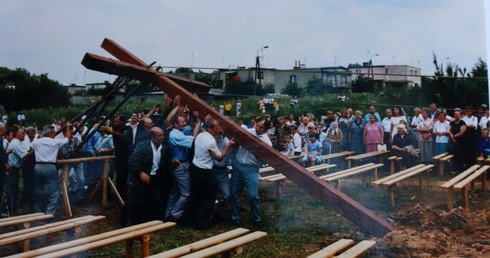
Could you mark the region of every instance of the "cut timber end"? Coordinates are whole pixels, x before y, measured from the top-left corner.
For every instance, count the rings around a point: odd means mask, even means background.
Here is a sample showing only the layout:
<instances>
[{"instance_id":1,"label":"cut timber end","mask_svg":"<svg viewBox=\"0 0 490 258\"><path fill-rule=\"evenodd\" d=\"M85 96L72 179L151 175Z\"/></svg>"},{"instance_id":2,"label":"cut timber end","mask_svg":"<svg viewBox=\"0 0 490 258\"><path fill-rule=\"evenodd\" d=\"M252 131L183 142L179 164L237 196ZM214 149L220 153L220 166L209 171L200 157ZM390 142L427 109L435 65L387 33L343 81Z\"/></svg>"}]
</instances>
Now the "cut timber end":
<instances>
[{"instance_id":1,"label":"cut timber end","mask_svg":"<svg viewBox=\"0 0 490 258\"><path fill-rule=\"evenodd\" d=\"M236 142L240 144L255 155L273 167L280 170L286 177L304 189L317 198L325 202L338 212L348 219L357 224L371 234L377 236L383 236L396 228L357 202L309 172L307 170L266 144L257 137L249 133L231 120L223 115L203 101L166 76L151 69L146 69L147 65L133 58L133 62L130 64L105 58L101 58L94 55L86 54L87 59L93 58L98 60L84 60L83 64L86 68L103 72L109 72L134 79L138 80L150 77L156 78L152 83L173 97L179 94L182 98L182 102L187 104L191 110L197 109L203 117L209 114L214 118L220 121L225 134L234 136ZM124 58L125 55L132 56L132 54L123 49L119 49L118 58ZM95 67L90 64L97 64ZM113 54L112 49L109 53ZM136 69L139 64L140 68Z\"/></svg>"}]
</instances>

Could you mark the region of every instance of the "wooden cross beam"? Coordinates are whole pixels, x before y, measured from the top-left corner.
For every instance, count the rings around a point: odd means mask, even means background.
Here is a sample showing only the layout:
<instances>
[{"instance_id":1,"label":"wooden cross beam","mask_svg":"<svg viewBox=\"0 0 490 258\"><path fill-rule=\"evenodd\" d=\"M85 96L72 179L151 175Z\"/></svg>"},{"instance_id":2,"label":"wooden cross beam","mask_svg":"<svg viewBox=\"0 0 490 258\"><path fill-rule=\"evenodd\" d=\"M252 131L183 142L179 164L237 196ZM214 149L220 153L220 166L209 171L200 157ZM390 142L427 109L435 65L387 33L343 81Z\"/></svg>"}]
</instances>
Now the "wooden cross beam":
<instances>
[{"instance_id":1,"label":"wooden cross beam","mask_svg":"<svg viewBox=\"0 0 490 258\"><path fill-rule=\"evenodd\" d=\"M116 57L119 61L87 53L81 63L89 69L153 83L156 86L172 97L180 95L183 103L186 103L191 110L199 110L201 117L210 114L213 118L218 119L226 134L234 137L235 141L271 166L280 171L289 179L317 198L323 201L345 217L358 225L371 234L380 237L398 228L379 217L373 212L308 171L302 167L242 128L236 123L223 115L183 87L196 84L194 82L184 79L177 79L148 67L147 64L111 40L105 39L102 45L103 48Z\"/></svg>"}]
</instances>

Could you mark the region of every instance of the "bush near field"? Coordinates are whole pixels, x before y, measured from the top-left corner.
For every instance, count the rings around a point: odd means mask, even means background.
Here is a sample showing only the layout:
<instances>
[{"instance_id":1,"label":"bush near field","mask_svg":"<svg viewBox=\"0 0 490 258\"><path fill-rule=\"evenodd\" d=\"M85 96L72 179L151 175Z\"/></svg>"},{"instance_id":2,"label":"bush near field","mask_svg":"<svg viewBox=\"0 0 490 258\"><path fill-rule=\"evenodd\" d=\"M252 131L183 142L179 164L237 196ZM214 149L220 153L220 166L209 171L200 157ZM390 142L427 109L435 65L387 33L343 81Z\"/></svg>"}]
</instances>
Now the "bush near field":
<instances>
[{"instance_id":1,"label":"bush near field","mask_svg":"<svg viewBox=\"0 0 490 258\"><path fill-rule=\"evenodd\" d=\"M290 106L290 98L286 97L276 98L279 106L279 111L270 114L273 118L286 114L293 114L297 117L302 114L312 113L316 115L322 115L328 110L340 111L343 108L352 107L350 108L366 111L371 103L378 104L380 97L375 94L363 93L354 93L352 94L347 94L348 100L342 101L338 99L339 94L330 94L319 97L308 97L299 99L299 105L294 110ZM51 124L54 118L70 120L85 111L89 106L72 105L67 107L24 110L26 118L25 126L35 123L39 126ZM252 117L259 115L258 102L261 97L254 96L242 99L242 117L247 121ZM147 101L142 103L128 102L117 112L128 117L132 111L146 109L151 109L157 102ZM9 112L9 126L13 126L17 119L18 112ZM107 115L114 107L117 103L112 101L105 110L102 115ZM235 109L237 100L233 99L229 101L233 105L232 114L232 118L236 120ZM212 101L208 104L216 108L225 101Z\"/></svg>"}]
</instances>

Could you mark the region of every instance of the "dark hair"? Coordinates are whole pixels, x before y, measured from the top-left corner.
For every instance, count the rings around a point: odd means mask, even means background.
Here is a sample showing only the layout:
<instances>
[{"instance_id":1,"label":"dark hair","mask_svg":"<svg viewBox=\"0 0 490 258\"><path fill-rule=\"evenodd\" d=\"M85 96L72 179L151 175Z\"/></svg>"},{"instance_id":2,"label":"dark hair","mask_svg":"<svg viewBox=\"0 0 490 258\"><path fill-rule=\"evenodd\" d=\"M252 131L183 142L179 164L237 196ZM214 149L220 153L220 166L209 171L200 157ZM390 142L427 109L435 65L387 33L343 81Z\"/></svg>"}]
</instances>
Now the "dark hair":
<instances>
[{"instance_id":1,"label":"dark hair","mask_svg":"<svg viewBox=\"0 0 490 258\"><path fill-rule=\"evenodd\" d=\"M316 133L310 133L309 135L310 139L312 137L318 138L318 134Z\"/></svg>"},{"instance_id":2,"label":"dark hair","mask_svg":"<svg viewBox=\"0 0 490 258\"><path fill-rule=\"evenodd\" d=\"M262 116L258 116L255 118L255 122L258 123L262 121L264 121L264 129L268 130L270 128L270 124L271 122L270 117Z\"/></svg>"}]
</instances>

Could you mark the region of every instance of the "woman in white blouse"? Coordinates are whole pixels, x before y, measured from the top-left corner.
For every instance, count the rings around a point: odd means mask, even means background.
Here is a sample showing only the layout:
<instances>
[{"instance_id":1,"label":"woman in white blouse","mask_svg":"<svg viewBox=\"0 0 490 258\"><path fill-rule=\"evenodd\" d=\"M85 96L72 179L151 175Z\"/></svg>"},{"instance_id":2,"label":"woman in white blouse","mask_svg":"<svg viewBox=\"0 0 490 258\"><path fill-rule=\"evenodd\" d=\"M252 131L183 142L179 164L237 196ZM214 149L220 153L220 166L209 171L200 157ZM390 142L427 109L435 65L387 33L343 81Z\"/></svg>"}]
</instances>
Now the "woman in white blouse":
<instances>
[{"instance_id":1,"label":"woman in white blouse","mask_svg":"<svg viewBox=\"0 0 490 258\"><path fill-rule=\"evenodd\" d=\"M391 141L396 133L397 134L398 125L399 125L402 120L406 122L407 122L407 119L405 115L402 111L401 107L397 107L399 106L393 108L393 110L392 117L390 118L391 128Z\"/></svg>"},{"instance_id":2,"label":"woman in white blouse","mask_svg":"<svg viewBox=\"0 0 490 258\"><path fill-rule=\"evenodd\" d=\"M450 127L449 123L446 119L446 115L443 111L439 112L437 116L437 120L434 125L433 132L436 136L435 142L436 146L435 155L438 155L443 153L446 152L449 139L449 131Z\"/></svg>"}]
</instances>

